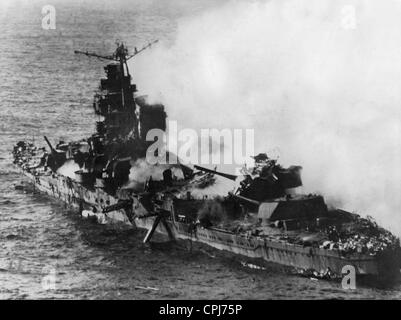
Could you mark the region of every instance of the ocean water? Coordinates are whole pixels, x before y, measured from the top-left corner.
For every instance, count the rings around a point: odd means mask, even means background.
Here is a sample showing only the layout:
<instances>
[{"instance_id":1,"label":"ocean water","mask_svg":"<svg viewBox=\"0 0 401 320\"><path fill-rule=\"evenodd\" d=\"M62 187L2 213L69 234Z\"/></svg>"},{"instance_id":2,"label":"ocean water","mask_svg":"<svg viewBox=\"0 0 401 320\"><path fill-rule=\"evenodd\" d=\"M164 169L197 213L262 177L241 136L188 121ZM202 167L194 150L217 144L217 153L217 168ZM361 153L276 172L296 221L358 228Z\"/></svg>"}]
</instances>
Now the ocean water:
<instances>
[{"instance_id":1,"label":"ocean water","mask_svg":"<svg viewBox=\"0 0 401 320\"><path fill-rule=\"evenodd\" d=\"M61 203L37 193L28 185L21 190L14 187L27 182L12 165L11 149L18 140L29 138L42 145L44 134L52 141L77 139L89 135L94 129L95 116L91 106L93 94L103 73L103 61L74 55L73 50L78 49L107 54L113 51L115 39L122 39L130 46L141 46L149 40L158 39L173 43L178 20L210 10L222 3L217 0L146 1L74 1L52 1L56 9L56 30L44 30L41 25L42 9L47 1L5 1L0 4L0 73L1 77L0 94L0 299L13 299L69 298L78 299L201 299L313 299L334 298L338 299L401 298L401 285L386 289L370 288L358 285L356 290L343 290L340 283L298 277L277 265L262 263L263 270L243 266L244 258L199 245L190 246L187 242L172 243L156 237L155 242L147 245L142 244L144 230L119 230L85 221Z\"/></svg>"}]
</instances>

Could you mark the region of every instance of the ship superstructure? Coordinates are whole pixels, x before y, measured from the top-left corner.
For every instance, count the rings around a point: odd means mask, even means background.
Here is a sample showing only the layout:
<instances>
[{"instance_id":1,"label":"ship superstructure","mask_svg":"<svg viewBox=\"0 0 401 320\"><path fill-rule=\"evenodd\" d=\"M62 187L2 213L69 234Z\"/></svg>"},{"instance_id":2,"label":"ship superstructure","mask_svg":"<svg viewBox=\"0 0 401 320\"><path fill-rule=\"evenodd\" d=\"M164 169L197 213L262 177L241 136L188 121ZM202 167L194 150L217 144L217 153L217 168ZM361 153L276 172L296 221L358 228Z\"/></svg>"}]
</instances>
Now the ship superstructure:
<instances>
[{"instance_id":1,"label":"ship superstructure","mask_svg":"<svg viewBox=\"0 0 401 320\"><path fill-rule=\"evenodd\" d=\"M152 42L140 50L135 50L135 54L129 55L126 47L122 43L117 45L116 51L111 56L104 56L89 52L75 51L77 53L112 61L105 66L106 78L101 79L98 91L95 95L93 105L95 113L104 120L96 121L96 132L88 138L78 142L60 143L54 149L47 138L45 138L51 151L46 157L45 162L55 172L69 160L79 165L80 169L75 172L75 179L90 189L97 186L106 188L109 193L114 194L118 188L127 183L132 161L143 158L150 143L146 139L146 133L152 129L166 130L166 115L163 104L148 104L145 97L136 95L136 85L131 83L131 77L128 66L127 61L150 46Z\"/></svg>"}]
</instances>

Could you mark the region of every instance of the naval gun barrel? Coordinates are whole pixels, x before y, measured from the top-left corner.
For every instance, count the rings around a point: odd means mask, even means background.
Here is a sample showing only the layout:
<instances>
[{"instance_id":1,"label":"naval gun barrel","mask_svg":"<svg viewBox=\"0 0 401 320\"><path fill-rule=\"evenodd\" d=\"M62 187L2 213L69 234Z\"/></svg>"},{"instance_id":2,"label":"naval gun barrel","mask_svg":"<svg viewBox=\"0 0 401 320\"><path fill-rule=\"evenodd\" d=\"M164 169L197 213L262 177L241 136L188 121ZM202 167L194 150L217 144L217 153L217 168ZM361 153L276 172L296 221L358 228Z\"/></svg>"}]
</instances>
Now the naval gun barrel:
<instances>
[{"instance_id":1,"label":"naval gun barrel","mask_svg":"<svg viewBox=\"0 0 401 320\"><path fill-rule=\"evenodd\" d=\"M201 171L210 173L221 176L228 179L235 181L236 180L238 176L220 172L213 170L209 169L196 165L194 165L194 169L195 168Z\"/></svg>"},{"instance_id":2,"label":"naval gun barrel","mask_svg":"<svg viewBox=\"0 0 401 320\"><path fill-rule=\"evenodd\" d=\"M50 149L52 153L57 153L57 152L51 144L47 137L45 135L44 138Z\"/></svg>"},{"instance_id":3,"label":"naval gun barrel","mask_svg":"<svg viewBox=\"0 0 401 320\"><path fill-rule=\"evenodd\" d=\"M49 164L49 168L50 166L54 172L55 171L62 165L63 165L66 160L66 153L57 151L51 144L47 137L45 135L44 138L49 147L51 151L51 154L52 164Z\"/></svg>"},{"instance_id":4,"label":"naval gun barrel","mask_svg":"<svg viewBox=\"0 0 401 320\"><path fill-rule=\"evenodd\" d=\"M128 208L132 205L133 201L131 200L120 200L115 204L111 205L104 208L103 208L102 212L105 213L106 213L122 209L124 209Z\"/></svg>"},{"instance_id":5,"label":"naval gun barrel","mask_svg":"<svg viewBox=\"0 0 401 320\"><path fill-rule=\"evenodd\" d=\"M260 202L252 199L249 199L249 198L238 195L237 195L230 193L231 196L240 200L247 202L247 203L252 204L258 206L260 205Z\"/></svg>"}]
</instances>

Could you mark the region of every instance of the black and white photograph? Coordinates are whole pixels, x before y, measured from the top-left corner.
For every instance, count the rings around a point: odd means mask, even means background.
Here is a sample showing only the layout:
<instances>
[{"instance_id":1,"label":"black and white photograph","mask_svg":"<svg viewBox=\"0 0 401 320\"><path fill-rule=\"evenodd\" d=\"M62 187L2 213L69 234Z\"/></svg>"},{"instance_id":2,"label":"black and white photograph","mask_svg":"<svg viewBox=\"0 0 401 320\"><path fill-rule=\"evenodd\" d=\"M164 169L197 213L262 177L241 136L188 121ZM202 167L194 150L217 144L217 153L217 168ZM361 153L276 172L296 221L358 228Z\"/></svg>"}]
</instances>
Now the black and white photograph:
<instances>
[{"instance_id":1,"label":"black and white photograph","mask_svg":"<svg viewBox=\"0 0 401 320\"><path fill-rule=\"evenodd\" d=\"M146 308L162 318L241 318L249 309L245 300L401 300L401 0L41 0L0 0L0 255L0 300L120 300L159 301Z\"/></svg>"}]
</instances>

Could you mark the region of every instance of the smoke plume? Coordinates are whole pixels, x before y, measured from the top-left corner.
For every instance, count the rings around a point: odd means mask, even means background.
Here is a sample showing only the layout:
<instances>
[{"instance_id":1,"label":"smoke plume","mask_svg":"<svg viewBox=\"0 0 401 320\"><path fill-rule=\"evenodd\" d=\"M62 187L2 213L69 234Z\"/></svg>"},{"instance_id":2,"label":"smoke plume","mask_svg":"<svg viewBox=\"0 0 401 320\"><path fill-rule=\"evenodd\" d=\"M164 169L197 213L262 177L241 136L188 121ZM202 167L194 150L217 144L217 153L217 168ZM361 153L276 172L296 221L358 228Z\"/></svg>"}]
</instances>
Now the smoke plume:
<instances>
[{"instance_id":1,"label":"smoke plume","mask_svg":"<svg viewBox=\"0 0 401 320\"><path fill-rule=\"evenodd\" d=\"M161 181L163 180L163 172L168 169L172 170L173 179L182 179L184 178L182 170L178 166L174 166L166 164L154 165L149 164L145 159L138 159L132 163L129 176L129 181L127 186L135 189L139 189L143 188L144 184L148 179L152 178L152 180Z\"/></svg>"},{"instance_id":2,"label":"smoke plume","mask_svg":"<svg viewBox=\"0 0 401 320\"><path fill-rule=\"evenodd\" d=\"M75 171L81 170L78 164L72 160L70 160L66 162L57 170L57 173L63 175L63 176L67 176L73 179L75 179Z\"/></svg>"},{"instance_id":3,"label":"smoke plume","mask_svg":"<svg viewBox=\"0 0 401 320\"><path fill-rule=\"evenodd\" d=\"M401 1L357 0L338 1L320 0L274 0L270 1L232 1L203 14L180 20L174 43L157 46L132 62L139 88L165 104L170 119L177 120L183 128L255 128L255 151L261 152L277 147L280 151L280 162L285 165L298 164L303 166L303 178L306 192L319 192L344 209L374 216L380 223L401 235L400 190L401 173L400 168L401 38Z\"/></svg>"}]
</instances>

